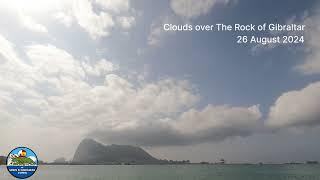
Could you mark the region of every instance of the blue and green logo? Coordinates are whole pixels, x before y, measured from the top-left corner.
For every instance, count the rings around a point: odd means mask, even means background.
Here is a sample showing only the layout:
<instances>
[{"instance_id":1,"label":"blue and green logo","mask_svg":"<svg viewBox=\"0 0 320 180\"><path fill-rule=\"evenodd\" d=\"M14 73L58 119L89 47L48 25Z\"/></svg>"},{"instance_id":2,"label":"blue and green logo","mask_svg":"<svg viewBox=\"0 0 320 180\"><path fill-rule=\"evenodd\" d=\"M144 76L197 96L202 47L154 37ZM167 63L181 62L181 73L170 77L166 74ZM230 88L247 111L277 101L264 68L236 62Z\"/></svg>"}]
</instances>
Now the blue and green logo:
<instances>
[{"instance_id":1,"label":"blue and green logo","mask_svg":"<svg viewBox=\"0 0 320 180\"><path fill-rule=\"evenodd\" d=\"M21 179L25 179L30 177L36 172L38 165L38 160L36 154L30 149L26 147L19 147L12 150L7 157L7 169L11 175L17 178Z\"/></svg>"}]
</instances>

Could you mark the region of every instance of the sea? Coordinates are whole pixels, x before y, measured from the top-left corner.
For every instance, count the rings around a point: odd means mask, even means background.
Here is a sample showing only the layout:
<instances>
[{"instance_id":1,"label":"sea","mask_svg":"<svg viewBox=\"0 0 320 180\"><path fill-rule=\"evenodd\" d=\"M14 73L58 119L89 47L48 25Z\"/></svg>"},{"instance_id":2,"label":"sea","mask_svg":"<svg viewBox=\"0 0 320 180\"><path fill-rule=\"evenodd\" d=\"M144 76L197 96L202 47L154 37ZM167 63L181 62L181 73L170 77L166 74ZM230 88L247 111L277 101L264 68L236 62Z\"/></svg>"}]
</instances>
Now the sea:
<instances>
[{"instance_id":1,"label":"sea","mask_svg":"<svg viewBox=\"0 0 320 180\"><path fill-rule=\"evenodd\" d=\"M289 165L291 164L283 165L242 165L238 164L230 165L224 165L90 165L86 166L80 165L55 165L39 166L35 174L28 179L35 180L320 180L320 165L309 165L305 164ZM7 172L6 166L0 166L0 180L11 180L16 179Z\"/></svg>"}]
</instances>

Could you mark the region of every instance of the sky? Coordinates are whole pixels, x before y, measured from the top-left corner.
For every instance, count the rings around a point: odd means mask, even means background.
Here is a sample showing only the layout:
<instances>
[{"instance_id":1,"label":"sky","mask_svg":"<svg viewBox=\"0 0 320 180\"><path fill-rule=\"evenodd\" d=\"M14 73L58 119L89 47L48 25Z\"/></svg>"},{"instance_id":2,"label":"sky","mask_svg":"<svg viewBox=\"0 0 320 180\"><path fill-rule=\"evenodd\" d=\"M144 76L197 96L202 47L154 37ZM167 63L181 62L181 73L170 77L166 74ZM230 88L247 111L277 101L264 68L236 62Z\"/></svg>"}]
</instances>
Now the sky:
<instances>
[{"instance_id":1,"label":"sky","mask_svg":"<svg viewBox=\"0 0 320 180\"><path fill-rule=\"evenodd\" d=\"M71 159L78 144L85 138L92 138L104 144L127 144L141 146L157 158L179 160L188 159L193 162L206 161L214 162L223 157L228 162L284 162L314 160L320 160L320 144L318 139L320 132L320 5L316 0L301 1L297 0L267 1L245 0L166 0L160 1L132 0L0 0L0 145L0 154L5 155L17 146L25 146L34 150L40 160L51 161L61 157ZM305 37L304 44L288 45L278 44L274 45L236 44L237 32L165 32L162 25L167 23L176 24L255 24L270 23L289 24L294 23L306 25L306 30L297 34ZM290 35L286 32L251 32L242 34L270 36L277 34Z\"/></svg>"}]
</instances>

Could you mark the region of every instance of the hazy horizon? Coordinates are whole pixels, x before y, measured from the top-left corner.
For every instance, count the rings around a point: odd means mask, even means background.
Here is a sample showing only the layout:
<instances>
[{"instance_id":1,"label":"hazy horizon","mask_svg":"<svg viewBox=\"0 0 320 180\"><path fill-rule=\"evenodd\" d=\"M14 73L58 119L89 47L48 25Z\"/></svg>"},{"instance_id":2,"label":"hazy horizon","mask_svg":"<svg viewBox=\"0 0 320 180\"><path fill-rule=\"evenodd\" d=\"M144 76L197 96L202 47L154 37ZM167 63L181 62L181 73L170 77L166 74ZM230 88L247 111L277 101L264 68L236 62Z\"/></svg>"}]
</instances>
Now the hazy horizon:
<instances>
[{"instance_id":1,"label":"hazy horizon","mask_svg":"<svg viewBox=\"0 0 320 180\"><path fill-rule=\"evenodd\" d=\"M140 146L157 158L163 159L217 162L222 158L230 162L271 162L278 163L296 161L320 160L320 3L314 0L301 1L297 0L270 1L206 0L171 0L163 1L131 0L0 0L0 133L0 154L5 156L15 147L26 146L34 150L40 160L51 161L61 157L71 159L79 143L85 138L91 138L105 144L123 144ZM176 32L163 30L163 24L181 24L199 25L216 23L235 24L258 24L269 23L306 25L306 30L302 32L292 32L306 37L303 44L288 45L282 44L264 45L250 44L242 45L236 44L236 32ZM250 32L251 35L286 35L291 34L286 32Z\"/></svg>"}]
</instances>

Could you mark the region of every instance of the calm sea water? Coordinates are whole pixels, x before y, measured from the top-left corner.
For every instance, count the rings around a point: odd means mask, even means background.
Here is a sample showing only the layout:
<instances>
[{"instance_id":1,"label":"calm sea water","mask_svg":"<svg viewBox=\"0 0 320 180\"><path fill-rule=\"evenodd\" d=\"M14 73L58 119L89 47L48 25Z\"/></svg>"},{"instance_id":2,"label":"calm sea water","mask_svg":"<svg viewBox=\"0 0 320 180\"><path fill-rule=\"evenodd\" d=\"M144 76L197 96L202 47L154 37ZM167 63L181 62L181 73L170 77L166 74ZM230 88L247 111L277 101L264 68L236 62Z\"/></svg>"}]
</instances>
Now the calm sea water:
<instances>
[{"instance_id":1,"label":"calm sea water","mask_svg":"<svg viewBox=\"0 0 320 180\"><path fill-rule=\"evenodd\" d=\"M320 180L320 165L261 165L263 166L255 165L148 165L144 166L140 165L136 166L132 165L124 166L113 166L110 165L106 166L40 166L34 176L29 179L36 180L292 180ZM0 180L10 179L14 179L7 171L5 166L0 166Z\"/></svg>"}]
</instances>

